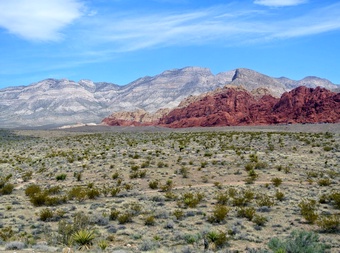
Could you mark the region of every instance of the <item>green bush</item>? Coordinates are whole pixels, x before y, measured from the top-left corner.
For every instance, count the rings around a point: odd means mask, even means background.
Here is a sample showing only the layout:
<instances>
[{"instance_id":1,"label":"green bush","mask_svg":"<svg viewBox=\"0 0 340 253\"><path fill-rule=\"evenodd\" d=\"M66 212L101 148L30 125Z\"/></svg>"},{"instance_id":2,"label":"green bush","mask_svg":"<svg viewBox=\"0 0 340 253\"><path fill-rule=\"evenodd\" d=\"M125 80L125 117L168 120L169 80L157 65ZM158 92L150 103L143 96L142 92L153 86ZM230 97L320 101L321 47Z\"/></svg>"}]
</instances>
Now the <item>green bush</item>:
<instances>
[{"instance_id":1,"label":"green bush","mask_svg":"<svg viewBox=\"0 0 340 253\"><path fill-rule=\"evenodd\" d=\"M237 210L237 216L242 218L246 218L250 221L252 220L256 212L254 207L242 207Z\"/></svg>"},{"instance_id":2,"label":"green bush","mask_svg":"<svg viewBox=\"0 0 340 253\"><path fill-rule=\"evenodd\" d=\"M48 221L52 219L53 217L53 211L48 208L44 208L46 209L42 209L39 214L40 220L43 221Z\"/></svg>"},{"instance_id":3,"label":"green bush","mask_svg":"<svg viewBox=\"0 0 340 253\"><path fill-rule=\"evenodd\" d=\"M329 196L332 202L335 207L335 208L340 209L340 191L333 191Z\"/></svg>"},{"instance_id":4,"label":"green bush","mask_svg":"<svg viewBox=\"0 0 340 253\"><path fill-rule=\"evenodd\" d=\"M125 224L131 222L132 222L132 215L129 213L123 213L125 214L120 214L117 218L117 219L120 225L121 224Z\"/></svg>"},{"instance_id":5,"label":"green bush","mask_svg":"<svg viewBox=\"0 0 340 253\"><path fill-rule=\"evenodd\" d=\"M117 196L117 195L120 191L121 189L118 187L113 187L111 190L111 196L113 197Z\"/></svg>"},{"instance_id":6,"label":"green bush","mask_svg":"<svg viewBox=\"0 0 340 253\"><path fill-rule=\"evenodd\" d=\"M152 189L157 189L159 184L159 180L154 180L149 182L149 187Z\"/></svg>"},{"instance_id":7,"label":"green bush","mask_svg":"<svg viewBox=\"0 0 340 253\"><path fill-rule=\"evenodd\" d=\"M111 210L109 217L110 220L117 220L118 217L120 213L119 211L114 209L115 210Z\"/></svg>"},{"instance_id":8,"label":"green bush","mask_svg":"<svg viewBox=\"0 0 340 253\"><path fill-rule=\"evenodd\" d=\"M328 178L322 178L324 179L319 179L318 181L318 185L321 186L329 186L331 184L331 180Z\"/></svg>"},{"instance_id":9,"label":"green bush","mask_svg":"<svg viewBox=\"0 0 340 253\"><path fill-rule=\"evenodd\" d=\"M273 238L268 242L268 247L275 252L304 253L322 253L326 252L327 246L319 242L319 236L313 232L301 231L293 231L290 236L290 237L285 240L282 240L277 238Z\"/></svg>"},{"instance_id":10,"label":"green bush","mask_svg":"<svg viewBox=\"0 0 340 253\"><path fill-rule=\"evenodd\" d=\"M0 229L0 239L4 240L2 241L7 241L14 236L14 231L13 231L11 226L6 226L8 227L4 227Z\"/></svg>"},{"instance_id":11,"label":"green bush","mask_svg":"<svg viewBox=\"0 0 340 253\"><path fill-rule=\"evenodd\" d=\"M276 178L272 178L271 181L275 187L277 187L281 185L282 181L282 179L277 177Z\"/></svg>"},{"instance_id":12,"label":"green bush","mask_svg":"<svg viewBox=\"0 0 340 253\"><path fill-rule=\"evenodd\" d=\"M36 194L41 192L41 187L39 185L33 184L31 185L29 185L25 190L25 195L30 197Z\"/></svg>"},{"instance_id":13,"label":"green bush","mask_svg":"<svg viewBox=\"0 0 340 253\"><path fill-rule=\"evenodd\" d=\"M85 200L87 196L87 192L85 188L80 186L73 186L68 192L68 198L71 200L75 199L76 200L79 202L81 202Z\"/></svg>"},{"instance_id":14,"label":"green bush","mask_svg":"<svg viewBox=\"0 0 340 253\"><path fill-rule=\"evenodd\" d=\"M195 194L191 192L186 192L188 193L184 193L182 197L183 203L185 206L186 207L194 208L200 203L204 196L203 194L198 192Z\"/></svg>"},{"instance_id":15,"label":"green bush","mask_svg":"<svg viewBox=\"0 0 340 253\"><path fill-rule=\"evenodd\" d=\"M218 192L215 198L216 199L218 204L225 205L228 203L229 197L227 192L224 193Z\"/></svg>"},{"instance_id":16,"label":"green bush","mask_svg":"<svg viewBox=\"0 0 340 253\"><path fill-rule=\"evenodd\" d=\"M184 215L183 211L180 209L175 209L177 210L173 211L173 214L176 218L178 220L182 219Z\"/></svg>"},{"instance_id":17,"label":"green bush","mask_svg":"<svg viewBox=\"0 0 340 253\"><path fill-rule=\"evenodd\" d=\"M216 205L213 211L213 215L208 217L208 221L211 223L220 223L224 221L228 214L230 210L229 208L223 205Z\"/></svg>"},{"instance_id":18,"label":"green bush","mask_svg":"<svg viewBox=\"0 0 340 253\"><path fill-rule=\"evenodd\" d=\"M275 196L277 200L282 201L283 201L285 197L284 193L278 190L277 192L276 190Z\"/></svg>"},{"instance_id":19,"label":"green bush","mask_svg":"<svg viewBox=\"0 0 340 253\"><path fill-rule=\"evenodd\" d=\"M261 226L265 226L263 225L267 222L267 218L261 215L259 215L255 214L252 220L252 223L253 221L256 225Z\"/></svg>"},{"instance_id":20,"label":"green bush","mask_svg":"<svg viewBox=\"0 0 340 253\"><path fill-rule=\"evenodd\" d=\"M274 204L274 202L271 197L268 196L264 194L260 195L259 194L256 198L256 202L258 206L262 207L263 206L272 207Z\"/></svg>"},{"instance_id":21,"label":"green bush","mask_svg":"<svg viewBox=\"0 0 340 253\"><path fill-rule=\"evenodd\" d=\"M220 249L224 247L227 243L228 241L227 234L224 232L220 231L220 232L211 231L206 234L206 239L207 237L208 241L214 244L216 249Z\"/></svg>"},{"instance_id":22,"label":"green bush","mask_svg":"<svg viewBox=\"0 0 340 253\"><path fill-rule=\"evenodd\" d=\"M56 176L56 180L58 181L62 181L66 179L67 175L65 174L60 174Z\"/></svg>"},{"instance_id":23,"label":"green bush","mask_svg":"<svg viewBox=\"0 0 340 253\"><path fill-rule=\"evenodd\" d=\"M329 232L334 232L340 230L340 219L339 215L333 214L335 215L323 216L319 217L319 218L316 223L321 229L321 230Z\"/></svg>"},{"instance_id":24,"label":"green bush","mask_svg":"<svg viewBox=\"0 0 340 253\"><path fill-rule=\"evenodd\" d=\"M144 221L144 224L148 226L152 226L155 225L155 217L152 215L148 216L147 216Z\"/></svg>"},{"instance_id":25,"label":"green bush","mask_svg":"<svg viewBox=\"0 0 340 253\"><path fill-rule=\"evenodd\" d=\"M304 217L307 222L312 224L317 220L318 216L318 215L316 212L316 202L315 200L307 199L308 200L303 200L299 203L300 211L301 215Z\"/></svg>"},{"instance_id":26,"label":"green bush","mask_svg":"<svg viewBox=\"0 0 340 253\"><path fill-rule=\"evenodd\" d=\"M14 185L10 183L6 183L0 190L0 195L10 195L12 192L14 188Z\"/></svg>"}]
</instances>

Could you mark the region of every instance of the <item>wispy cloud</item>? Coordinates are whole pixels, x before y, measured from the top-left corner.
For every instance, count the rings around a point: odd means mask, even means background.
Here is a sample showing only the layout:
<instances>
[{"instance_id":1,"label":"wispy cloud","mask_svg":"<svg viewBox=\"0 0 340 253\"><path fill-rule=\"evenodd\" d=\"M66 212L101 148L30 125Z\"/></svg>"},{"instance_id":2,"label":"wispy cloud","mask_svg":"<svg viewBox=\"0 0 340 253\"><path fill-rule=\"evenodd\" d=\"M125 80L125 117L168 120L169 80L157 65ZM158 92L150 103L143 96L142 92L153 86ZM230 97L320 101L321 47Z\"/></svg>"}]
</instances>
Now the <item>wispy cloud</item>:
<instances>
[{"instance_id":1,"label":"wispy cloud","mask_svg":"<svg viewBox=\"0 0 340 253\"><path fill-rule=\"evenodd\" d=\"M291 6L298 5L308 2L308 0L255 0L254 3L257 4L266 6L275 7Z\"/></svg>"},{"instance_id":2,"label":"wispy cloud","mask_svg":"<svg viewBox=\"0 0 340 253\"><path fill-rule=\"evenodd\" d=\"M62 37L61 30L82 15L81 10L83 6L78 0L9 0L0 0L0 27L4 28L11 33L22 37L25 39L37 41L54 41L58 40Z\"/></svg>"},{"instance_id":3,"label":"wispy cloud","mask_svg":"<svg viewBox=\"0 0 340 253\"><path fill-rule=\"evenodd\" d=\"M253 7L243 8L239 6L221 6L182 13L167 13L151 14L131 13L118 15L111 17L102 17L91 24L91 20L87 25L91 26L92 35L89 39L95 44L108 45L118 51L131 51L153 47L163 47L171 45L194 45L202 44L235 45L252 43L267 42L276 39L281 39L305 36L332 31L340 29L340 2L323 8L309 9L304 13L296 13L294 14L285 12L280 14L276 11L257 9ZM275 1L277 3L297 3L298 1Z\"/></svg>"}]
</instances>

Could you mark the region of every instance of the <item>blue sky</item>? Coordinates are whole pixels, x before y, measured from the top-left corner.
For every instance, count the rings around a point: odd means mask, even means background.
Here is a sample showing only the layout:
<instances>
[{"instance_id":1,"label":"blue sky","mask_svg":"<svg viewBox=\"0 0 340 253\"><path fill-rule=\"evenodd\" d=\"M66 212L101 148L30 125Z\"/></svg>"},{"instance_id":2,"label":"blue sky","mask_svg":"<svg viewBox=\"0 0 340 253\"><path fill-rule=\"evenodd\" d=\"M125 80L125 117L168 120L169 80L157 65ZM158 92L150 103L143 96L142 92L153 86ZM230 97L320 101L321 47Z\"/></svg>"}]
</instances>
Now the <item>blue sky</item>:
<instances>
[{"instance_id":1,"label":"blue sky","mask_svg":"<svg viewBox=\"0 0 340 253\"><path fill-rule=\"evenodd\" d=\"M243 67L252 69L274 77L284 76L297 80L309 75L330 79L333 83L340 84L340 1L320 0L245 0L241 1L203 0L43 0L0 0L0 88L11 86L26 85L48 78L65 78L77 81L81 79L90 79L94 81L104 81L124 85L140 77L156 75L166 70L191 66L208 67L215 74L225 71Z\"/></svg>"}]
</instances>

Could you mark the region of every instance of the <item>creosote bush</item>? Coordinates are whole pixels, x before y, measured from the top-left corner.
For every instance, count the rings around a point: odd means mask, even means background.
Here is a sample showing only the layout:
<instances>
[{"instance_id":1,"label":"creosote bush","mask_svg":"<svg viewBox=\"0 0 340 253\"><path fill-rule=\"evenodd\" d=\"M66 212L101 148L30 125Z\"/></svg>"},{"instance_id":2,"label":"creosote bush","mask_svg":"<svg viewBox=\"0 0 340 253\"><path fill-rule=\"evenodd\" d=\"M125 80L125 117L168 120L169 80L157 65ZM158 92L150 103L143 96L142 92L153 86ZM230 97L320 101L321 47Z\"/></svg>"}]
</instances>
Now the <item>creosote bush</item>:
<instances>
[{"instance_id":1,"label":"creosote bush","mask_svg":"<svg viewBox=\"0 0 340 253\"><path fill-rule=\"evenodd\" d=\"M318 216L318 215L316 212L316 201L311 199L305 199L307 200L303 200L299 203L300 211L301 215L304 217L307 222L312 224L317 220Z\"/></svg>"},{"instance_id":2,"label":"creosote bush","mask_svg":"<svg viewBox=\"0 0 340 253\"><path fill-rule=\"evenodd\" d=\"M220 223L224 221L228 214L230 210L229 208L223 205L217 205L214 207L213 214L207 218L210 223Z\"/></svg>"}]
</instances>

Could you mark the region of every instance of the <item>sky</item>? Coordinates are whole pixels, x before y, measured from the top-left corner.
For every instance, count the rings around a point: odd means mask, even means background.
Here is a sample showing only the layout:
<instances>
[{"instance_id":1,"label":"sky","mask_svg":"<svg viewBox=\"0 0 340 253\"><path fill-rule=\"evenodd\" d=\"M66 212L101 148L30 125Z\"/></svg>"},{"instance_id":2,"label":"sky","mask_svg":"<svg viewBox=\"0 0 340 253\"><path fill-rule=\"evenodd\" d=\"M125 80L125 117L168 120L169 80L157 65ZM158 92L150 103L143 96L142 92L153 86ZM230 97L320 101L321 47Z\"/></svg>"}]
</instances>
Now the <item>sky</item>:
<instances>
[{"instance_id":1,"label":"sky","mask_svg":"<svg viewBox=\"0 0 340 253\"><path fill-rule=\"evenodd\" d=\"M88 79L98 82L102 81L125 85L141 77L157 75L166 70L179 69L188 66L208 67L215 74L238 68L248 68L273 77L284 76L298 81L307 76L316 76L327 79L336 84L340 84L340 1L322 0L254 0L230 1L220 0L30 0L0 0L0 88L30 84L48 78L64 78L76 81Z\"/></svg>"}]
</instances>

